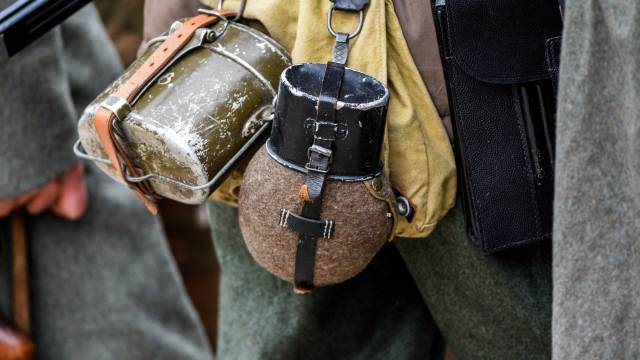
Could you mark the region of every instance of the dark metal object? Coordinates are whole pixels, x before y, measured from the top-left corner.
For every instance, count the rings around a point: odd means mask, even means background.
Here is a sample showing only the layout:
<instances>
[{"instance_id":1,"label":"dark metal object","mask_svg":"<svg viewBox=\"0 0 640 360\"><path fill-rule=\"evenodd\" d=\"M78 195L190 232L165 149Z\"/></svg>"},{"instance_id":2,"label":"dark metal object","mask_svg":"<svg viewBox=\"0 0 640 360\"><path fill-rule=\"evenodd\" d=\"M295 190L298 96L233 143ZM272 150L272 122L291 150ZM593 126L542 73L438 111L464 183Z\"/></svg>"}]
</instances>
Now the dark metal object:
<instances>
[{"instance_id":1,"label":"dark metal object","mask_svg":"<svg viewBox=\"0 0 640 360\"><path fill-rule=\"evenodd\" d=\"M407 218L407 222L411 222L415 213L415 211L412 206L410 202L406 197L402 196L397 196L396 199L396 207L398 215Z\"/></svg>"},{"instance_id":2,"label":"dark metal object","mask_svg":"<svg viewBox=\"0 0 640 360\"><path fill-rule=\"evenodd\" d=\"M359 10L358 13L359 17L359 21L357 27L352 33L348 34L350 40L354 38L361 32L363 26L364 20L364 10ZM328 31L335 37L337 37L339 33L334 30L332 25L333 13L336 9L334 7L330 7L327 13L327 23Z\"/></svg>"},{"instance_id":3,"label":"dark metal object","mask_svg":"<svg viewBox=\"0 0 640 360\"><path fill-rule=\"evenodd\" d=\"M90 2L90 0L19 0L0 12L0 58L13 56L20 51L66 19L71 15Z\"/></svg>"},{"instance_id":4,"label":"dark metal object","mask_svg":"<svg viewBox=\"0 0 640 360\"><path fill-rule=\"evenodd\" d=\"M335 146L332 150L331 168L328 172L328 180L359 181L373 178L381 172L382 168L380 158L385 126L388 96L388 90L381 82L365 74L346 68L344 79L337 105ZM271 136L266 146L271 156L282 165L303 173L307 173L308 154L307 150L313 145L315 129L322 125L316 122L318 97L326 64L303 64L289 67L282 75L278 96L275 107L275 116Z\"/></svg>"}]
</instances>

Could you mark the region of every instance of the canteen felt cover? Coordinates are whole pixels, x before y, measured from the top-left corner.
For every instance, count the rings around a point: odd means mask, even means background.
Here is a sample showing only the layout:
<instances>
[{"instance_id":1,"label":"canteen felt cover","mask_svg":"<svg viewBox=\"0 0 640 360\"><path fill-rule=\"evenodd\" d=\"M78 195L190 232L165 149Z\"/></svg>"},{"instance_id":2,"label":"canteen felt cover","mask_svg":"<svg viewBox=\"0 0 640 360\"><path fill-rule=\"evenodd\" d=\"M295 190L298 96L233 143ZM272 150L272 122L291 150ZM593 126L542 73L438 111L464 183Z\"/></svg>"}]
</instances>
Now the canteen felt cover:
<instances>
[{"instance_id":1,"label":"canteen felt cover","mask_svg":"<svg viewBox=\"0 0 640 360\"><path fill-rule=\"evenodd\" d=\"M335 284L347 280L362 271L393 233L394 219L388 216L393 210L393 193L387 179L381 175L379 179L360 182L327 181L322 208L322 218L335 219L334 232L330 239L318 239L313 284L320 286ZM298 190L305 181L305 174L284 167L271 158L264 145L252 159L245 172L243 183L240 189L239 212L239 224L248 250L260 265L283 280L293 283L298 233L280 225L280 210L285 208L296 214L301 212L302 202L298 196ZM378 191L374 190L373 182L378 182Z\"/></svg>"}]
</instances>

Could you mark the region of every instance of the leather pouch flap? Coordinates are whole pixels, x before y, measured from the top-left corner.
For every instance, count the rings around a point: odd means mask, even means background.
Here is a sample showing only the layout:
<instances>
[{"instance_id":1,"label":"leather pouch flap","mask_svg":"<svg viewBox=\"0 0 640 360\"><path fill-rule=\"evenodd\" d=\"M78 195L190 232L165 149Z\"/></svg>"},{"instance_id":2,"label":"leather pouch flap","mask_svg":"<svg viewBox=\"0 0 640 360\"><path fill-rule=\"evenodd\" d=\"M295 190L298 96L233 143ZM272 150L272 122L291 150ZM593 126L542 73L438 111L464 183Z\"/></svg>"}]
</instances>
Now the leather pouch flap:
<instances>
[{"instance_id":1,"label":"leather pouch flap","mask_svg":"<svg viewBox=\"0 0 640 360\"><path fill-rule=\"evenodd\" d=\"M507 84L546 79L550 76L545 64L545 43L547 39L561 35L562 21L557 0L446 0L446 7L449 38L449 52L465 73L481 81L498 84Z\"/></svg>"}]
</instances>

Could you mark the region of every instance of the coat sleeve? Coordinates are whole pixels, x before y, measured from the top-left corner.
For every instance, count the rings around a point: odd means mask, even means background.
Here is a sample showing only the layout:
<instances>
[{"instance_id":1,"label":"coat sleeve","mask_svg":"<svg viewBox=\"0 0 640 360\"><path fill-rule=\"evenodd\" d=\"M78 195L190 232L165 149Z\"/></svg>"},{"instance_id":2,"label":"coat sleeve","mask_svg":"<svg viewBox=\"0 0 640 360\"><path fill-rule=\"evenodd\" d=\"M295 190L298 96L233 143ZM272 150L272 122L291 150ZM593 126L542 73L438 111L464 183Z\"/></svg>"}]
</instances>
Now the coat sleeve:
<instances>
[{"instance_id":1,"label":"coat sleeve","mask_svg":"<svg viewBox=\"0 0 640 360\"><path fill-rule=\"evenodd\" d=\"M640 114L638 102L640 65L638 61L640 24L640 4L634 0L568 0L566 3L558 96L553 242L553 359L640 359L640 289L640 144Z\"/></svg>"},{"instance_id":2,"label":"coat sleeve","mask_svg":"<svg viewBox=\"0 0 640 360\"><path fill-rule=\"evenodd\" d=\"M63 43L60 29L56 28L12 58L0 62L0 120L2 124L0 132L0 199L14 197L45 183L72 166L75 161L71 148L75 134L73 120L76 116L62 57Z\"/></svg>"},{"instance_id":3,"label":"coat sleeve","mask_svg":"<svg viewBox=\"0 0 640 360\"><path fill-rule=\"evenodd\" d=\"M70 90L75 109L80 116L86 106L114 80L122 73L122 66L118 54L105 29L95 6L91 5L84 8L61 25L61 29L64 46L63 55L65 65L67 69L67 75ZM74 123L78 120L76 116Z\"/></svg>"},{"instance_id":4,"label":"coat sleeve","mask_svg":"<svg viewBox=\"0 0 640 360\"><path fill-rule=\"evenodd\" d=\"M108 83L106 79L115 76L119 67L115 54L107 50L110 46L93 7L89 5L61 26L56 28L12 58L0 61L0 146L0 199L15 197L47 182L69 169L77 161L71 149L77 136L76 127L78 109ZM0 0L0 8L4 8L10 1Z\"/></svg>"}]
</instances>

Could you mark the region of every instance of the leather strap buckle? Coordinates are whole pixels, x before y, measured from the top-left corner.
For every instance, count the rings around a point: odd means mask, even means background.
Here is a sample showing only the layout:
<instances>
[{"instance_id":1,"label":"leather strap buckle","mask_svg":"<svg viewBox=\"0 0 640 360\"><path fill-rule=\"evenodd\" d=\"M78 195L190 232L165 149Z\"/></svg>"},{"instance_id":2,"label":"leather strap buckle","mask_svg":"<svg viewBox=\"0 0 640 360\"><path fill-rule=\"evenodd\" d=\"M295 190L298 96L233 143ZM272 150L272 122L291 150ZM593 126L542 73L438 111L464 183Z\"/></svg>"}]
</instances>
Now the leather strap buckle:
<instances>
[{"instance_id":1,"label":"leather strap buckle","mask_svg":"<svg viewBox=\"0 0 640 360\"><path fill-rule=\"evenodd\" d=\"M328 158L332 158L332 150L316 145L312 145L312 146L308 148L308 156L310 157L312 153L315 153Z\"/></svg>"},{"instance_id":2,"label":"leather strap buckle","mask_svg":"<svg viewBox=\"0 0 640 360\"><path fill-rule=\"evenodd\" d=\"M329 172L329 166L331 162L332 158L332 150L316 145L312 145L307 151L309 160L305 167L308 170L325 174Z\"/></svg>"}]
</instances>

